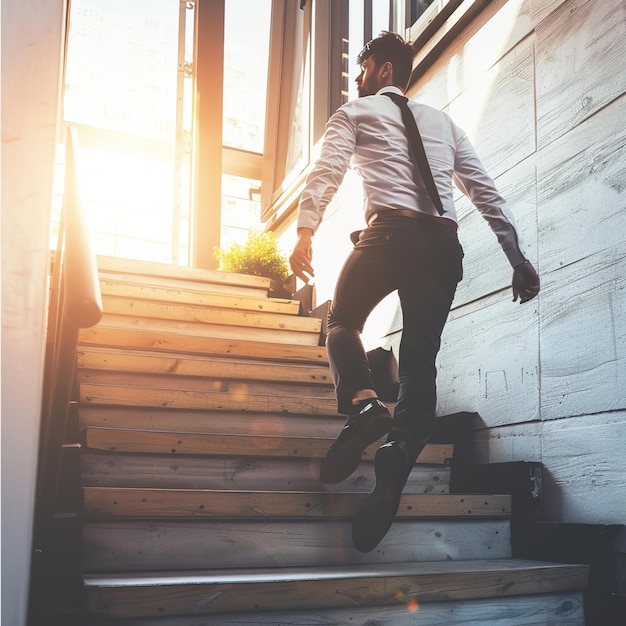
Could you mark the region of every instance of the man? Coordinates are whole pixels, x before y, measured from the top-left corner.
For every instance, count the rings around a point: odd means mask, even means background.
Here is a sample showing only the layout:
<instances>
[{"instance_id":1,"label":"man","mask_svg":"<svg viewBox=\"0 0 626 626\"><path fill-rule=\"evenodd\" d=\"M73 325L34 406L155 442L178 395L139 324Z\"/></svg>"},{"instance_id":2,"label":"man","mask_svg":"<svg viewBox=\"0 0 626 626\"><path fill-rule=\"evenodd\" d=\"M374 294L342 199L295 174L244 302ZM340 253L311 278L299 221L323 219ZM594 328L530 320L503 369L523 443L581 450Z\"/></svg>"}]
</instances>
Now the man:
<instances>
[{"instance_id":1,"label":"man","mask_svg":"<svg viewBox=\"0 0 626 626\"><path fill-rule=\"evenodd\" d=\"M413 157L402 115L402 99L412 68L414 49L399 36L385 32L367 44L357 58L361 71L356 80L359 98L340 107L327 123L321 154L308 177L299 204L298 239L289 261L294 274L306 282L314 273L312 262L312 239L327 206L342 181L350 162L361 176L366 198L364 210L367 228L362 231L339 276L329 315L327 349L340 412L349 418L321 465L320 478L323 483L341 482L357 468L365 448L388 432L387 441L375 454L376 489L356 508L351 535L356 549L369 553L384 538L396 514L404 485L417 458L433 431L436 405L435 364L442 333L462 271L463 250L458 242L452 180L467 194L493 230L513 270L513 301L527 302L539 293L539 277L520 250L514 221L464 133L442 112L410 100L408 105L420 131L434 182L430 189ZM398 360L400 384L393 419L384 404L377 399L360 335L368 315L385 296L397 289L404 320Z\"/></svg>"}]
</instances>

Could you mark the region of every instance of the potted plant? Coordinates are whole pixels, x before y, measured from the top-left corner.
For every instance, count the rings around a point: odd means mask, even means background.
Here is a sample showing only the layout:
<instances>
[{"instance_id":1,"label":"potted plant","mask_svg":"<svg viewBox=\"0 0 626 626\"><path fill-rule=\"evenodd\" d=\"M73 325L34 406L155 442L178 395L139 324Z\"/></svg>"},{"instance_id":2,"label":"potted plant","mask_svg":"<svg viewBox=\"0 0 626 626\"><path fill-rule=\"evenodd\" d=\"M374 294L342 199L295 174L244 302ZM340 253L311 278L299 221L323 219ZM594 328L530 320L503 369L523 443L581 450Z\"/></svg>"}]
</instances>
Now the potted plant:
<instances>
[{"instance_id":1,"label":"potted plant","mask_svg":"<svg viewBox=\"0 0 626 626\"><path fill-rule=\"evenodd\" d=\"M214 253L219 265L220 270L266 277L270 279L270 296L275 297L284 297L289 298L293 295L295 279L290 273L287 257L279 250L275 236L271 231L263 233L251 230L244 244L235 243L226 249L215 248Z\"/></svg>"}]
</instances>

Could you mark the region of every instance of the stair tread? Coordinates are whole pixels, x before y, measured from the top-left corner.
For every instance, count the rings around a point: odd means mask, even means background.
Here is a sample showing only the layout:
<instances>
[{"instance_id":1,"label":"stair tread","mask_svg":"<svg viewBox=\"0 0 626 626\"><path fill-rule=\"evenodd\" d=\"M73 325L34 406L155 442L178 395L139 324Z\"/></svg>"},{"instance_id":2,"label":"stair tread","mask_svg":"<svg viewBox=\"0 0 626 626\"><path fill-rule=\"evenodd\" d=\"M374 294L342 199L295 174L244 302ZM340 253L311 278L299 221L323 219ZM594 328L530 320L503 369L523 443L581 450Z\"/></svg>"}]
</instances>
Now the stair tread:
<instances>
[{"instance_id":1,"label":"stair tread","mask_svg":"<svg viewBox=\"0 0 626 626\"><path fill-rule=\"evenodd\" d=\"M319 341L319 329L314 327L295 329L275 327L266 327L250 325L227 325L227 323L215 323L202 319L197 320L161 319L110 314L105 312L97 328L122 331L161 333L180 336L192 336L199 339L203 338L218 339L243 342L248 341L255 341L273 344L288 344L302 346L318 347ZM308 321L313 318L300 318Z\"/></svg>"},{"instance_id":2,"label":"stair tread","mask_svg":"<svg viewBox=\"0 0 626 626\"><path fill-rule=\"evenodd\" d=\"M280 412L300 414L336 415L336 401L332 398L296 395L290 396L283 395L279 396L257 393L240 393L171 389L156 389L152 387L131 387L119 385L104 385L83 383L78 386L80 403L98 405L115 405L139 407L153 407L187 409L228 410L239 411Z\"/></svg>"},{"instance_id":3,"label":"stair tread","mask_svg":"<svg viewBox=\"0 0 626 626\"><path fill-rule=\"evenodd\" d=\"M347 518L337 519L308 517L271 519L260 516L256 519L240 518L107 518L93 519L85 522L83 560L86 572L119 572L164 571L214 570L279 567L321 567L345 564L357 568L360 563L390 563L422 561L511 558L510 519L503 517L494 517L458 519L454 517L413 519L409 518L397 519L378 548L369 553L360 553L352 546L351 535L352 522Z\"/></svg>"},{"instance_id":4,"label":"stair tread","mask_svg":"<svg viewBox=\"0 0 626 626\"><path fill-rule=\"evenodd\" d=\"M299 300L274 298L268 297L266 292L262 292L249 294L229 291L228 286L210 285L203 287L196 287L184 284L172 286L145 283L140 280L120 280L110 279L106 276L100 276L100 286L103 297L111 296L168 302L173 305L188 304L246 311L260 311L298 315L300 310L300 304Z\"/></svg>"},{"instance_id":5,"label":"stair tread","mask_svg":"<svg viewBox=\"0 0 626 626\"><path fill-rule=\"evenodd\" d=\"M255 611L252 622L248 615L237 612L230 614L221 613L217 616L188 615L184 616L179 615L162 618L150 623L143 618L123 620L124 626L144 626L151 624L162 626L206 626L217 623L222 626L276 626L297 625L336 626L340 624L371 625L415 626L419 624L431 626L547 626L585 626L582 594L578 591L566 591L557 593L515 597L510 596L503 602L496 598L479 598L467 600L463 602L445 601L434 603L404 602L400 601L395 605L350 607L327 609L320 607L316 611L296 609L261 612Z\"/></svg>"},{"instance_id":6,"label":"stair tread","mask_svg":"<svg viewBox=\"0 0 626 626\"><path fill-rule=\"evenodd\" d=\"M110 406L91 404L80 405L79 415L81 428L93 427L127 429L153 431L215 433L251 435L262 434L296 437L319 437L331 440L335 438L344 425L346 417L337 413L321 415L314 412L310 414L288 414L281 412L265 412L252 414L247 409L239 410L203 410L170 408L166 411L151 407ZM442 416L435 423L435 430L431 439L432 443L449 444L452 439L460 437L446 427L447 416Z\"/></svg>"},{"instance_id":7,"label":"stair tread","mask_svg":"<svg viewBox=\"0 0 626 626\"><path fill-rule=\"evenodd\" d=\"M267 289L270 285L270 278L215 270L172 265L155 262L123 258L104 255L97 255L97 265L100 273L115 272L132 275L173 278L183 281L196 281L220 285L239 285L257 287L261 289Z\"/></svg>"},{"instance_id":8,"label":"stair tread","mask_svg":"<svg viewBox=\"0 0 626 626\"><path fill-rule=\"evenodd\" d=\"M291 517L341 518L351 517L363 498L363 493L339 493L291 491L254 491L232 490L142 488L84 487L85 511L87 515L101 518L120 517L188 517L205 518L236 517L269 519ZM396 517L425 518L454 517L458 518L507 517L511 514L511 496L498 494L411 494L403 493Z\"/></svg>"},{"instance_id":9,"label":"stair tread","mask_svg":"<svg viewBox=\"0 0 626 626\"><path fill-rule=\"evenodd\" d=\"M222 394L226 393L249 397L271 396L277 398L316 398L337 404L333 386L291 380L265 380L259 375L246 379L213 377L183 376L137 372L121 372L102 370L81 370L77 371L77 381L79 385L97 385L101 387L125 387L130 391L136 389L161 389L163 396L173 393L176 397L181 393Z\"/></svg>"},{"instance_id":10,"label":"stair tread","mask_svg":"<svg viewBox=\"0 0 626 626\"><path fill-rule=\"evenodd\" d=\"M306 346L227 338L199 337L189 334L151 330L109 327L99 325L88 329L82 329L79 334L79 348L85 345L93 345L128 348L132 350L143 349L180 353L224 356L229 355L236 357L265 358L271 361L320 363L328 364L325 346Z\"/></svg>"},{"instance_id":11,"label":"stair tread","mask_svg":"<svg viewBox=\"0 0 626 626\"><path fill-rule=\"evenodd\" d=\"M194 571L158 572L124 572L113 574L83 574L86 587L126 587L152 585L209 584L232 583L297 581L301 582L322 580L367 579L383 577L426 576L444 574L450 575L494 572L503 574L508 572L521 571L533 572L537 574L549 570L586 574L590 566L583 564L568 564L555 562L513 558L511 559L481 559L461 561L437 561L394 563L364 563L355 568L348 565L319 567L284 567L261 568L256 570L240 569Z\"/></svg>"},{"instance_id":12,"label":"stair tread","mask_svg":"<svg viewBox=\"0 0 626 626\"><path fill-rule=\"evenodd\" d=\"M280 435L203 433L89 427L85 429L86 448L110 451L151 453L231 455L286 457L323 458L334 439L315 437L297 437ZM449 444L428 444L418 458L418 463L442 464L452 457L453 446ZM381 442L376 442L366 449L363 456L364 460L372 459Z\"/></svg>"},{"instance_id":13,"label":"stair tread","mask_svg":"<svg viewBox=\"0 0 626 626\"><path fill-rule=\"evenodd\" d=\"M221 358L213 356L191 355L180 353L168 353L146 350L123 350L112 348L84 345L77 352L77 366L79 370L91 370L101 372L138 373L186 377L269 381L315 384L333 387L332 379L328 364L312 364L269 362L258 359L230 358Z\"/></svg>"},{"instance_id":14,"label":"stair tread","mask_svg":"<svg viewBox=\"0 0 626 626\"><path fill-rule=\"evenodd\" d=\"M153 488L164 488L266 490L269 485L281 484L282 488L295 491L316 492L320 490L319 473L320 459L316 460L291 457L225 455L194 455L144 454L133 452L111 452L83 449L81 456L82 485L86 487L93 486ZM448 493L452 465L418 463L412 471L404 490L405 493ZM349 478L335 485L324 486L324 491L370 493L376 484L372 462L363 461Z\"/></svg>"},{"instance_id":15,"label":"stair tread","mask_svg":"<svg viewBox=\"0 0 626 626\"><path fill-rule=\"evenodd\" d=\"M238 327L274 329L320 333L322 321L318 318L295 315L291 312L287 313L243 310L236 310L195 304L166 302L124 297L110 296L104 294L103 299L103 309L105 314L136 317L141 316L160 319L219 324Z\"/></svg>"},{"instance_id":16,"label":"stair tread","mask_svg":"<svg viewBox=\"0 0 626 626\"><path fill-rule=\"evenodd\" d=\"M292 609L305 610L405 604L413 600L424 603L483 598L499 598L523 595L578 591L586 588L589 572L588 566L507 559L497 560L451 561L348 566L304 567L215 571L167 574L88 575L84 577L88 611L123 617L144 615L211 614L242 612L261 612Z\"/></svg>"}]
</instances>

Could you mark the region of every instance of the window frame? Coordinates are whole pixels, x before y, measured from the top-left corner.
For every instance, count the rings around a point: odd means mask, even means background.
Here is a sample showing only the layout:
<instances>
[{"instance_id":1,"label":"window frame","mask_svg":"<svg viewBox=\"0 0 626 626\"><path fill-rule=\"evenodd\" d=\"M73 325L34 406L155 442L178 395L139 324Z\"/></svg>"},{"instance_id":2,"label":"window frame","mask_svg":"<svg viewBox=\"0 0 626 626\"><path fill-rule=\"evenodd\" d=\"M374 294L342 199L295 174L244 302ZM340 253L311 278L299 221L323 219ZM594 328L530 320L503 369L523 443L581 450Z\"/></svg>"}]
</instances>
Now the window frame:
<instances>
[{"instance_id":1,"label":"window frame","mask_svg":"<svg viewBox=\"0 0 626 626\"><path fill-rule=\"evenodd\" d=\"M407 89L409 93L411 88L424 74L427 70L456 39L463 30L489 5L490 0L439 0L432 3L418 19L408 30L406 38L411 41L418 52L414 61L412 74Z\"/></svg>"},{"instance_id":2,"label":"window frame","mask_svg":"<svg viewBox=\"0 0 626 626\"><path fill-rule=\"evenodd\" d=\"M273 0L270 39L265 143L264 147L261 198L261 219L266 222L266 229L279 231L286 226L294 211L327 121L333 111L347 99L347 94L341 83L343 75L344 43L347 39L347 3L324 0L296 3L291 0ZM307 96L303 102L306 125L302 133L303 155L291 168L287 168L287 154L298 86L294 82L298 64L304 64L307 70L303 91ZM302 28L300 49L294 47L295 28Z\"/></svg>"}]
</instances>

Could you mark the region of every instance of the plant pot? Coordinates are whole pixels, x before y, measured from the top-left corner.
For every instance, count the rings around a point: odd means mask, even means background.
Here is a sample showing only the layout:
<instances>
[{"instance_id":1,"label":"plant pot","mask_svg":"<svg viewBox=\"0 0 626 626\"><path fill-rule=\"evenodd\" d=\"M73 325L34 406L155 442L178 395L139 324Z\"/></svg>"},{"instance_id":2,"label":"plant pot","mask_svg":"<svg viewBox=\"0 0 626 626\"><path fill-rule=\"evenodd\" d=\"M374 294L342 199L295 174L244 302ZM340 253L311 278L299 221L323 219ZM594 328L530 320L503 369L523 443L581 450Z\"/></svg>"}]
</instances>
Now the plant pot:
<instances>
[{"instance_id":1,"label":"plant pot","mask_svg":"<svg viewBox=\"0 0 626 626\"><path fill-rule=\"evenodd\" d=\"M282 281L271 279L270 283L270 287L268 292L268 296L274 298L291 299L295 291L295 275L291 274L285 281Z\"/></svg>"}]
</instances>

